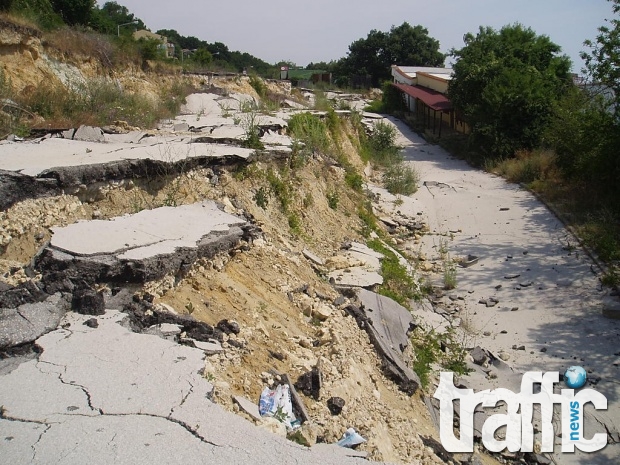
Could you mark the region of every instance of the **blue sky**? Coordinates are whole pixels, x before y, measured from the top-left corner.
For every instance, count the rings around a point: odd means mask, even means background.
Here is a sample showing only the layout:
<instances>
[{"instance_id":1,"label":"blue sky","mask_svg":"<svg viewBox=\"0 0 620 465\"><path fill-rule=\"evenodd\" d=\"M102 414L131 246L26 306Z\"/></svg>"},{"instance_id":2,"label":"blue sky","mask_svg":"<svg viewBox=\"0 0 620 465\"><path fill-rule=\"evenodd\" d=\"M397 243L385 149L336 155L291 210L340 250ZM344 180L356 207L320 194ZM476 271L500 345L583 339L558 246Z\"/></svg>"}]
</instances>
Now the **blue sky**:
<instances>
[{"instance_id":1,"label":"blue sky","mask_svg":"<svg viewBox=\"0 0 620 465\"><path fill-rule=\"evenodd\" d=\"M305 2L290 0L165 0L118 0L152 29L176 29L181 35L194 36L209 42L222 41L231 49L250 53L271 63L286 59L304 66L310 62L335 60L345 55L351 42L366 36L371 29L386 31L393 25L399 25L406 21L413 25L420 24L428 29L429 35L440 41L442 52L454 47L459 48L463 45L462 38L465 33L477 31L479 26L489 26L499 29L504 25L519 22L532 28L536 33L548 35L573 61L573 71L578 72L583 65L579 57L585 39L594 39L599 26L603 25L606 18L612 18L611 3L605 0L356 0L312 0Z\"/></svg>"}]
</instances>

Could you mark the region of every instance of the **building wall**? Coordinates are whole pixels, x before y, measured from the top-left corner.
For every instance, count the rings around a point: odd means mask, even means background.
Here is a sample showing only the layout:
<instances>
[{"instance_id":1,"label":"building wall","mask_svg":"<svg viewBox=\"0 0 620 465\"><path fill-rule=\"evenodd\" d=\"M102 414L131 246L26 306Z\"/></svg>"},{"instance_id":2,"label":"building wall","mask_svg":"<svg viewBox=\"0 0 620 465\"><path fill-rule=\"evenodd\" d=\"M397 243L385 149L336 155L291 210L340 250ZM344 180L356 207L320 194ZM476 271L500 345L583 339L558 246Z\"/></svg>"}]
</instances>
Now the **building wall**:
<instances>
[{"instance_id":1,"label":"building wall","mask_svg":"<svg viewBox=\"0 0 620 465\"><path fill-rule=\"evenodd\" d=\"M418 72L417 75L417 85L432 89L443 94L447 94L449 80L444 79L427 74L428 73Z\"/></svg>"},{"instance_id":2,"label":"building wall","mask_svg":"<svg viewBox=\"0 0 620 465\"><path fill-rule=\"evenodd\" d=\"M136 41L142 38L161 41L162 43L166 43L167 42L167 38L162 36L158 34L156 34L146 30L141 30L134 32L133 37Z\"/></svg>"},{"instance_id":3,"label":"building wall","mask_svg":"<svg viewBox=\"0 0 620 465\"><path fill-rule=\"evenodd\" d=\"M397 67L392 67L392 75L394 79L394 82L402 84L413 85L415 85L415 79L410 78L407 76L398 71Z\"/></svg>"}]
</instances>

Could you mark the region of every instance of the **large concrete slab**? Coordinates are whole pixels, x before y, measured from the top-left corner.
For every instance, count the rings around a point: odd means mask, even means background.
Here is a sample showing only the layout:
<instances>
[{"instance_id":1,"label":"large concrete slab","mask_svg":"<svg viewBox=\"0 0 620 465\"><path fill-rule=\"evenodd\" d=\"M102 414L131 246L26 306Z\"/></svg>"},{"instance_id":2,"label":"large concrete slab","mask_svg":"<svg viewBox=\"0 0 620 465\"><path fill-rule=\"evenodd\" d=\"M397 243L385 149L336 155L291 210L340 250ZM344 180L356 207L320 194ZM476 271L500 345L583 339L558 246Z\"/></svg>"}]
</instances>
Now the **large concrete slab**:
<instances>
[{"instance_id":1,"label":"large concrete slab","mask_svg":"<svg viewBox=\"0 0 620 465\"><path fill-rule=\"evenodd\" d=\"M181 266L190 264L200 257L211 256L231 248L241 239L246 220L221 211L212 200L200 203L175 207L164 207L106 220L97 220L80 222L61 228L53 228L53 236L48 246L38 258L37 267L64 270L69 276L90 281L145 281L178 271Z\"/></svg>"},{"instance_id":2,"label":"large concrete slab","mask_svg":"<svg viewBox=\"0 0 620 465\"><path fill-rule=\"evenodd\" d=\"M115 142L101 143L51 138L35 142L4 143L1 147L0 170L14 171L34 177L45 176L47 170L71 167L86 167L132 160L152 160L171 163L203 157L209 159L225 158L248 159L254 150L219 144L194 144L191 137L167 136L165 137L142 137L138 143Z\"/></svg>"},{"instance_id":3,"label":"large concrete slab","mask_svg":"<svg viewBox=\"0 0 620 465\"><path fill-rule=\"evenodd\" d=\"M288 464L293 463L349 465L368 463L343 450L326 447L308 449L259 428L240 417L225 411L208 398L213 387L199 373L204 364L202 351L170 342L155 336L133 333L119 324L126 317L118 312L110 311L98 318L99 326L95 330L82 324L88 317L70 314L63 323L63 327L39 339L37 343L43 351L38 360L30 360L8 374L0 376L0 396L4 410L0 418L0 436L2 440L2 463L20 464L122 464L221 463L245 465L260 463Z\"/></svg>"},{"instance_id":4,"label":"large concrete slab","mask_svg":"<svg viewBox=\"0 0 620 465\"><path fill-rule=\"evenodd\" d=\"M16 203L28 198L50 195L57 193L54 185L51 186L30 176L11 171L0 169L0 211L6 210Z\"/></svg>"},{"instance_id":5,"label":"large concrete slab","mask_svg":"<svg viewBox=\"0 0 620 465\"><path fill-rule=\"evenodd\" d=\"M407 365L404 360L403 352L409 344L408 334L414 322L413 317L409 311L392 299L364 289L358 289L356 293L361 303L361 308L369 322L365 327L377 351L383 360L385 368L404 391L411 393L415 392L421 384L418 376Z\"/></svg>"},{"instance_id":6,"label":"large concrete slab","mask_svg":"<svg viewBox=\"0 0 620 465\"><path fill-rule=\"evenodd\" d=\"M0 349L28 343L32 342L45 333L55 329L63 316L68 309L68 303L62 299L61 294L55 294L42 302L34 303L28 303L15 308L0 308Z\"/></svg>"}]
</instances>

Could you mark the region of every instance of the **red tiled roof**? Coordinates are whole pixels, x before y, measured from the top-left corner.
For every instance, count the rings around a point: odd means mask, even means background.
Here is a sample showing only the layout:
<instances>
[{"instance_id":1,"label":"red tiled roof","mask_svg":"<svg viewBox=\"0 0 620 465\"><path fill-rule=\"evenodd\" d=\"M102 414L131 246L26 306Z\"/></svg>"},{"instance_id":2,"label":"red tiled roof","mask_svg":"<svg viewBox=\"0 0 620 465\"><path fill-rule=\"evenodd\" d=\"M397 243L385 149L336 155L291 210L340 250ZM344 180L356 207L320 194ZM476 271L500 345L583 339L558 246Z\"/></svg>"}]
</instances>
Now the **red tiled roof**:
<instances>
[{"instance_id":1,"label":"red tiled roof","mask_svg":"<svg viewBox=\"0 0 620 465\"><path fill-rule=\"evenodd\" d=\"M412 97L419 99L433 110L442 111L446 111L452 109L453 107L449 99L445 95L431 89L420 86L414 86L397 83L393 83L394 86Z\"/></svg>"}]
</instances>

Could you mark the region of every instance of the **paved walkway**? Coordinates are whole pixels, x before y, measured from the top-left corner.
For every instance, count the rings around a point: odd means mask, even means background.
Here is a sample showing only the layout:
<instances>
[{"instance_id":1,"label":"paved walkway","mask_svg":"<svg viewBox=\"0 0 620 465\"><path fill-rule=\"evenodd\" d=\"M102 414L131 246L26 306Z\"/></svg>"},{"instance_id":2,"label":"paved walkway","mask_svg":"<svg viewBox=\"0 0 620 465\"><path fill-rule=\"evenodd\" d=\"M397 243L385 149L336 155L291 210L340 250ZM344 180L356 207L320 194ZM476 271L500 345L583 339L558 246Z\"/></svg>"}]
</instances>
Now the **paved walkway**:
<instances>
[{"instance_id":1,"label":"paved walkway","mask_svg":"<svg viewBox=\"0 0 620 465\"><path fill-rule=\"evenodd\" d=\"M464 342L471 347L479 345L496 353L503 350L511 356L508 362L517 372L536 371L558 371L562 374L568 366L579 365L586 369L591 383L587 386L604 394L608 400L608 412L597 413L598 419L617 432L620 425L620 321L607 319L601 313L607 290L602 289L593 263L554 215L530 193L498 177L471 168L465 162L455 159L438 146L430 145L399 121L393 120L400 131L398 143L405 146L404 155L420 174L422 185L411 201L390 208L409 209L408 215L423 211L432 233L423 237L421 249L430 258L439 258L440 247L446 249L451 257L465 257L470 254L479 257L479 262L469 268L457 268L458 287L454 292L465 299L461 319L472 333ZM620 462L620 444L614 444L586 457L580 454L555 454L555 461L564 464L604 464ZM503 385L501 376L495 380L484 380L485 384L471 387L477 389L505 387L518 392L519 386ZM586 437L606 429L593 420L589 426L586 422ZM493 308L478 302L493 297L500 302ZM525 346L525 350L513 350L513 346Z\"/></svg>"}]
</instances>

